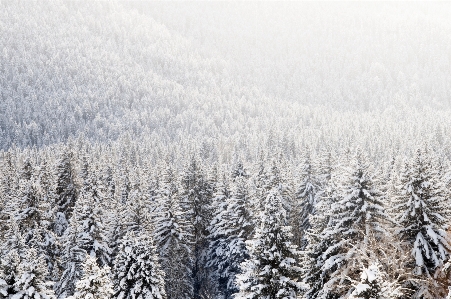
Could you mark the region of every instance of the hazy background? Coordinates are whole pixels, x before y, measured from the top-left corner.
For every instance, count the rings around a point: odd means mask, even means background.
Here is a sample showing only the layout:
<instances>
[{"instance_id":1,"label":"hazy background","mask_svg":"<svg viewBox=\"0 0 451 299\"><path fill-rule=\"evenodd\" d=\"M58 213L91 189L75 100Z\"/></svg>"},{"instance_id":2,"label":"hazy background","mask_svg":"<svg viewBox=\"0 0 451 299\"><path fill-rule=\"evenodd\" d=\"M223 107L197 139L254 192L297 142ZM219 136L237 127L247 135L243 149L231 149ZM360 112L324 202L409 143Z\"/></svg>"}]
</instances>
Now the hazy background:
<instances>
[{"instance_id":1,"label":"hazy background","mask_svg":"<svg viewBox=\"0 0 451 299\"><path fill-rule=\"evenodd\" d=\"M446 2L146 2L75 2L53 1L22 2L0 1L0 148L49 145L81 136L95 142L109 142L124 138L181 149L177 144L195 140L196 146L209 148L218 143L224 154L243 144L254 153L272 143L284 145L289 140L295 146L319 147L324 145L339 148L358 144L382 155L394 149L408 151L421 141L444 142L442 136L449 134L449 112L451 101L451 30L450 26L451 4Z\"/></svg>"}]
</instances>

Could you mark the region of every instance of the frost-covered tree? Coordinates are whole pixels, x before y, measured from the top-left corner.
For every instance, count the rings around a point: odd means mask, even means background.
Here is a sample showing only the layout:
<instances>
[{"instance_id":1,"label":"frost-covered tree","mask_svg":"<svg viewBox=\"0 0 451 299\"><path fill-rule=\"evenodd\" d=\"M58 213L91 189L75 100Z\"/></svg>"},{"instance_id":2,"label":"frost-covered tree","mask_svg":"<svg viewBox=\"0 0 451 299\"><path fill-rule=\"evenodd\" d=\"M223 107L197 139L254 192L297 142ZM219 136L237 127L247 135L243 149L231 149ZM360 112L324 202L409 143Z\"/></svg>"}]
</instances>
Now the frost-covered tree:
<instances>
[{"instance_id":1,"label":"frost-covered tree","mask_svg":"<svg viewBox=\"0 0 451 299\"><path fill-rule=\"evenodd\" d=\"M400 298L403 294L400 285L387 279L386 274L382 269L381 265L377 263L372 263L369 267L362 270L360 283L357 284L349 299L393 299Z\"/></svg>"},{"instance_id":2,"label":"frost-covered tree","mask_svg":"<svg viewBox=\"0 0 451 299\"><path fill-rule=\"evenodd\" d=\"M363 155L359 151L352 160L352 164L348 171L340 174L344 179L334 196L330 211L326 212L327 207L321 207L320 212L330 216L318 220L327 221L323 230L318 232L314 230L310 233L312 237L312 246L308 247L305 255L307 267L305 276L306 282L312 286L305 295L309 298L320 298L334 293L339 294L345 294L350 287L348 278L357 276L356 267L358 261L359 251L365 251L369 241L369 237L374 236L380 239L385 233L384 226L387 222L388 217L383 209L381 194L377 188L377 184L370 172L368 163ZM315 225L323 226L325 223L316 223Z\"/></svg>"},{"instance_id":3,"label":"frost-covered tree","mask_svg":"<svg viewBox=\"0 0 451 299\"><path fill-rule=\"evenodd\" d=\"M74 294L76 282L82 277L82 266L86 256L86 251L80 246L79 239L79 235L77 234L78 228L78 222L73 222L69 228L64 233L62 240L62 254L60 258L60 261L63 271L60 278L54 286L55 293L59 299L65 298ZM71 218L76 218L76 210Z\"/></svg>"},{"instance_id":4,"label":"frost-covered tree","mask_svg":"<svg viewBox=\"0 0 451 299\"><path fill-rule=\"evenodd\" d=\"M312 162L309 154L306 154L300 173L301 182L296 192L293 211L291 219L289 220L293 228L294 242L300 249L304 249L306 245L307 241L303 234L311 227L310 220L310 216L314 214L315 211L316 199L319 187L313 172Z\"/></svg>"},{"instance_id":5,"label":"frost-covered tree","mask_svg":"<svg viewBox=\"0 0 451 299\"><path fill-rule=\"evenodd\" d=\"M54 231L58 236L62 236L68 225L68 221L72 215L73 208L75 204L76 196L76 190L74 180L74 175L72 159L72 154L65 148L63 148L62 154L57 164L55 172L56 180L56 184L54 192L56 207L57 208L54 225L53 224Z\"/></svg>"},{"instance_id":6,"label":"frost-covered tree","mask_svg":"<svg viewBox=\"0 0 451 299\"><path fill-rule=\"evenodd\" d=\"M207 291L205 282L208 276L206 264L206 252L208 248L208 244L207 239L208 233L207 229L212 217L211 210L211 202L213 189L210 185L196 159L193 155L189 161L188 165L182 175L180 189L180 204L185 216L192 225L193 229L193 254L194 258L193 269L194 285L193 283L194 298L200 298L201 294Z\"/></svg>"},{"instance_id":7,"label":"frost-covered tree","mask_svg":"<svg viewBox=\"0 0 451 299\"><path fill-rule=\"evenodd\" d=\"M151 237L145 233L137 234L133 232L129 232L122 241L119 254L116 258L113 271L115 288L115 293L114 298L123 299L132 299L136 298L151 299L166 299L164 279L164 272L160 266L156 248Z\"/></svg>"},{"instance_id":8,"label":"frost-covered tree","mask_svg":"<svg viewBox=\"0 0 451 299\"><path fill-rule=\"evenodd\" d=\"M19 253L15 250L11 250L10 252L2 254L2 256L0 259L0 298L9 298L16 294L17 292L14 286L16 282L20 279L18 270L21 260Z\"/></svg>"},{"instance_id":9,"label":"frost-covered tree","mask_svg":"<svg viewBox=\"0 0 451 299\"><path fill-rule=\"evenodd\" d=\"M247 182L247 176L246 172L239 163L237 168L232 171L232 177L233 179L231 192L220 188L220 193L216 195L221 197L225 201L223 205L218 205L217 213L210 225L210 234L209 238L211 241L208 256L208 266L213 268L218 284L220 293L226 298L230 298L238 289L235 276L241 272L240 265L249 256L245 243L252 236L253 230L253 225L250 210L250 199Z\"/></svg>"},{"instance_id":10,"label":"frost-covered tree","mask_svg":"<svg viewBox=\"0 0 451 299\"><path fill-rule=\"evenodd\" d=\"M448 224L451 214L447 193L442 182L431 157L428 153L418 150L410 163L405 165L398 188L398 194L393 200L395 204L393 208L393 212L396 216L397 225L399 225L398 234L401 240L407 243L412 257L412 263L415 267L415 274L426 280L430 279L436 269L444 264L448 257L451 250L451 246L447 232ZM420 283L417 287L419 293L427 293L434 292L435 286L428 290L429 287Z\"/></svg>"},{"instance_id":11,"label":"frost-covered tree","mask_svg":"<svg viewBox=\"0 0 451 299\"><path fill-rule=\"evenodd\" d=\"M234 298L246 299L257 298L273 299L278 298L295 299L300 292L302 287L297 280L301 270L298 264L298 252L295 245L291 245L291 227L286 226L285 211L282 205L282 197L279 192L275 187L269 194L266 199L265 208L260 226L257 230L254 238L246 243L250 255L249 259L242 263L242 274L237 274L237 283L239 287L239 291Z\"/></svg>"},{"instance_id":12,"label":"frost-covered tree","mask_svg":"<svg viewBox=\"0 0 451 299\"><path fill-rule=\"evenodd\" d=\"M110 261L110 256L111 250L109 249L104 224L104 213L107 213L102 208L102 195L101 190L98 185L98 182L93 173L89 173L89 181L85 181L85 185L80 192L74 208L74 212L72 218L70 219L71 225L76 222L77 231L69 232L77 234L77 246L86 251L88 255L96 258L100 266L108 265Z\"/></svg>"},{"instance_id":13,"label":"frost-covered tree","mask_svg":"<svg viewBox=\"0 0 451 299\"><path fill-rule=\"evenodd\" d=\"M27 250L25 255L18 267L18 271L19 275L14 284L14 289L15 293L11 298L23 299L40 298L47 299L51 299L55 297L52 288L51 283L46 282L47 270L46 264L42 256L39 256L36 250L32 248Z\"/></svg>"},{"instance_id":14,"label":"frost-covered tree","mask_svg":"<svg viewBox=\"0 0 451 299\"><path fill-rule=\"evenodd\" d=\"M192 298L193 294L193 288L191 272L193 259L192 254L192 228L189 222L185 218L179 204L179 199L174 175L171 168L167 168L162 177L160 189L157 198L157 207L155 212L154 223L155 230L154 235L155 242L158 249L162 268L165 273L165 288L168 299L185 299Z\"/></svg>"},{"instance_id":15,"label":"frost-covered tree","mask_svg":"<svg viewBox=\"0 0 451 299\"><path fill-rule=\"evenodd\" d=\"M101 268L97 265L96 259L90 256L86 256L85 262L83 264L83 274L80 280L76 282L76 287L74 296L68 297L75 299L110 299L114 293L113 285L109 276L110 274L110 269L108 266Z\"/></svg>"}]
</instances>

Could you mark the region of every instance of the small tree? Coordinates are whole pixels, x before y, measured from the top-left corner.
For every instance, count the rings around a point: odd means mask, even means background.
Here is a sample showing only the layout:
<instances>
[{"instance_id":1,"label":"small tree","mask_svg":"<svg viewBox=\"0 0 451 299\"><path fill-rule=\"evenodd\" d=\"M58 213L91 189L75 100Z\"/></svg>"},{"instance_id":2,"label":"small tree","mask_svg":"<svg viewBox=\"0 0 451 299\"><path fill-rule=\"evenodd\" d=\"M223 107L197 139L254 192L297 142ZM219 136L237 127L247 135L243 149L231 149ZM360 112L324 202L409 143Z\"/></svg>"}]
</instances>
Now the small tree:
<instances>
[{"instance_id":1,"label":"small tree","mask_svg":"<svg viewBox=\"0 0 451 299\"><path fill-rule=\"evenodd\" d=\"M387 281L387 278L385 274L381 269L380 264L374 263L367 268L363 269L360 283L355 286L355 289L352 293L349 299L393 299L401 297L403 294L401 291L401 286L395 282Z\"/></svg>"}]
</instances>

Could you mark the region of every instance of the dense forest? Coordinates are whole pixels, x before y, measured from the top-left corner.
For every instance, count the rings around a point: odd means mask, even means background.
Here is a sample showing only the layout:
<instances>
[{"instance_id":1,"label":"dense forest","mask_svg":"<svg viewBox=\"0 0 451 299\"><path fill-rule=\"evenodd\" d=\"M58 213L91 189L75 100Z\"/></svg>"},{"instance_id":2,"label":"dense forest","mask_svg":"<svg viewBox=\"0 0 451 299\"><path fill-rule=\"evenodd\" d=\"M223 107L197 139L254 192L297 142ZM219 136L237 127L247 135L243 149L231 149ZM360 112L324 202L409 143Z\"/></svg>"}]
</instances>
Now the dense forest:
<instances>
[{"instance_id":1,"label":"dense forest","mask_svg":"<svg viewBox=\"0 0 451 299\"><path fill-rule=\"evenodd\" d=\"M451 299L451 227L451 28L449 3L241 2L14 1L0 0L0 299L116 298L121 299L396 299Z\"/></svg>"}]
</instances>

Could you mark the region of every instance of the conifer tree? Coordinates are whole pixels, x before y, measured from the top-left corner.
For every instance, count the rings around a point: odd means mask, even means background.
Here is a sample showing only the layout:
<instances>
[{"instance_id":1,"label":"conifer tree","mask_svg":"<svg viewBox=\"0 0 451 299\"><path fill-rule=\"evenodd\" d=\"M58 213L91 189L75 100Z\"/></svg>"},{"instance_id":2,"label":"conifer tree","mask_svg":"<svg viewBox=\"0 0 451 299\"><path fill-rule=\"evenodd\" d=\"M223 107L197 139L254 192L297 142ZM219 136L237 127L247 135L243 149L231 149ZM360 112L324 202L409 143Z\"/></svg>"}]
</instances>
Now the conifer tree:
<instances>
[{"instance_id":1,"label":"conifer tree","mask_svg":"<svg viewBox=\"0 0 451 299\"><path fill-rule=\"evenodd\" d=\"M240 273L240 265L244 260L248 258L248 252L245 243L251 236L253 231L253 227L252 218L250 212L250 198L247 183L248 176L241 163L238 163L237 167L232 172L232 190L228 197L224 196L225 204L220 207L219 213L212 221L210 228L210 238L212 241L210 244L208 265L214 269L215 276L218 281L220 291L225 298L229 298L238 291L235 280L236 274Z\"/></svg>"},{"instance_id":2,"label":"conifer tree","mask_svg":"<svg viewBox=\"0 0 451 299\"><path fill-rule=\"evenodd\" d=\"M163 270L161 270L155 246L151 237L143 232L136 234L130 231L122 240L120 248L120 252L116 258L114 265L114 284L116 285L114 298L123 299L132 299L136 298L151 299L163 299L167 298L165 293L164 274Z\"/></svg>"},{"instance_id":3,"label":"conifer tree","mask_svg":"<svg viewBox=\"0 0 451 299\"><path fill-rule=\"evenodd\" d=\"M75 204L76 196L76 191L74 181L74 174L72 162L72 154L65 149L64 148L56 168L56 184L54 192L56 206L57 210L55 218L54 231L58 236L62 236L68 225L68 220L72 215L72 211Z\"/></svg>"},{"instance_id":4,"label":"conifer tree","mask_svg":"<svg viewBox=\"0 0 451 299\"><path fill-rule=\"evenodd\" d=\"M63 299L74 294L75 292L75 285L82 275L82 266L86 256L86 252L80 245L78 231L78 222L72 222L68 229L64 233L62 240L62 247L63 249L61 257L61 261L63 271L59 280L54 286L55 293L59 299ZM75 210L71 218L77 218Z\"/></svg>"},{"instance_id":5,"label":"conifer tree","mask_svg":"<svg viewBox=\"0 0 451 299\"><path fill-rule=\"evenodd\" d=\"M227 214L227 209L228 199L230 198L231 194L228 178L224 173L222 179L217 183L216 191L213 196L212 203L213 217L208 228L209 234L208 238L209 242L209 246L207 254L207 266L212 269L211 279L215 281L217 296L223 296L226 289L227 282L227 278L224 279L222 270L227 266L227 258L224 253L228 251L226 249L227 245L226 240L227 236L222 226L223 220Z\"/></svg>"},{"instance_id":6,"label":"conifer tree","mask_svg":"<svg viewBox=\"0 0 451 299\"><path fill-rule=\"evenodd\" d=\"M88 298L97 299L110 299L114 293L113 286L109 276L111 271L108 266L101 268L97 265L96 259L90 256L86 256L85 262L83 264L83 274L80 280L76 282L76 287L74 296L68 298L79 299L84 299Z\"/></svg>"},{"instance_id":7,"label":"conifer tree","mask_svg":"<svg viewBox=\"0 0 451 299\"><path fill-rule=\"evenodd\" d=\"M102 188L93 171L85 175L84 186L80 191L78 199L74 208L75 212L70 220L71 224L76 222L77 232L71 231L71 233L77 233L77 245L82 249L86 251L88 255L96 258L99 265L102 266L109 264L111 251L108 245L108 241L105 233L104 222L104 211L102 211L102 196L103 198Z\"/></svg>"},{"instance_id":8,"label":"conifer tree","mask_svg":"<svg viewBox=\"0 0 451 299\"><path fill-rule=\"evenodd\" d=\"M26 252L25 256L19 265L18 270L19 275L18 280L15 281L14 286L15 293L13 298L22 299L37 298L50 299L55 297L51 285L47 281L46 283L47 269L44 259L40 256L38 256L37 251L33 248L29 248Z\"/></svg>"},{"instance_id":9,"label":"conifer tree","mask_svg":"<svg viewBox=\"0 0 451 299\"><path fill-rule=\"evenodd\" d=\"M301 269L298 266L298 252L295 245L291 245L291 227L285 225L286 221L284 208L282 206L282 197L277 189L273 189L267 197L261 225L257 230L254 238L246 243L250 256L242 265L242 274L237 275L237 283L239 287L239 291L234 297L240 299L263 298L285 298L295 299L300 292L302 287L297 280Z\"/></svg>"},{"instance_id":10,"label":"conifer tree","mask_svg":"<svg viewBox=\"0 0 451 299\"><path fill-rule=\"evenodd\" d=\"M395 282L387 281L386 273L381 269L381 265L377 263L372 263L369 267L362 270L360 283L355 286L355 289L352 293L349 299L394 299L399 298L404 295L401 290L401 286Z\"/></svg>"},{"instance_id":11,"label":"conifer tree","mask_svg":"<svg viewBox=\"0 0 451 299\"><path fill-rule=\"evenodd\" d=\"M193 276L194 284L193 288L194 294L194 298L199 299L202 293L207 291L204 287L208 286L204 283L208 276L206 264L206 252L208 248L207 238L208 234L207 228L212 218L211 211L211 207L212 189L205 177L202 170L193 155L190 160L189 164L184 173L181 180L180 197L180 202L182 209L188 220L192 225L193 229L193 254L194 258L193 269Z\"/></svg>"},{"instance_id":12,"label":"conifer tree","mask_svg":"<svg viewBox=\"0 0 451 299\"><path fill-rule=\"evenodd\" d=\"M296 197L292 216L290 222L293 228L294 242L300 249L304 250L307 242L307 240L304 235L307 230L311 228L310 220L310 216L313 215L316 203L316 198L319 188L314 176L311 159L309 154L306 154L304 162L300 174L301 178L301 182L296 193Z\"/></svg>"},{"instance_id":13,"label":"conifer tree","mask_svg":"<svg viewBox=\"0 0 451 299\"><path fill-rule=\"evenodd\" d=\"M25 258L28 248L23 237L20 232L16 222L12 219L10 219L6 232L5 239L1 246L0 267L0 292L5 298L9 298L17 293L17 289L15 287L16 282L18 282L20 278L20 274L19 267L21 263Z\"/></svg>"},{"instance_id":14,"label":"conifer tree","mask_svg":"<svg viewBox=\"0 0 451 299\"><path fill-rule=\"evenodd\" d=\"M161 265L165 272L165 282L167 299L183 299L192 298L193 294L191 273L193 257L191 252L192 242L192 228L185 218L180 208L178 194L174 175L171 168L167 167L162 177L161 184L157 199L158 207L155 213L155 228L154 237L159 253Z\"/></svg>"},{"instance_id":15,"label":"conifer tree","mask_svg":"<svg viewBox=\"0 0 451 299\"><path fill-rule=\"evenodd\" d=\"M414 274L424 281L431 281L425 284L415 283L418 296L432 296L441 289L434 282L434 273L437 268L443 265L448 258L451 249L451 245L446 231L448 227L448 220L451 215L447 194L434 165L433 161L429 155L418 149L410 164L405 164L405 169L401 176L397 195L393 200L395 204L393 211L399 226L398 235L402 241L407 243L412 257L411 263L415 268Z\"/></svg>"},{"instance_id":16,"label":"conifer tree","mask_svg":"<svg viewBox=\"0 0 451 299\"><path fill-rule=\"evenodd\" d=\"M344 180L340 187L340 191L333 196L333 202L329 212L324 212L328 207L320 207L319 213L325 213L326 217L320 218L319 226L325 225L321 232L312 231L312 246L308 247L305 258L307 267L305 277L305 282L311 285L306 295L307 298L320 298L326 296L334 296L331 294L346 294L351 286L349 278L354 279L358 274L355 269L358 261L359 250L365 251L370 237L382 238L386 233L384 226L387 222L388 218L382 206L382 197L375 180L371 175L366 158L358 151L352 160L352 167L344 174ZM330 215L328 220L326 215Z\"/></svg>"}]
</instances>

